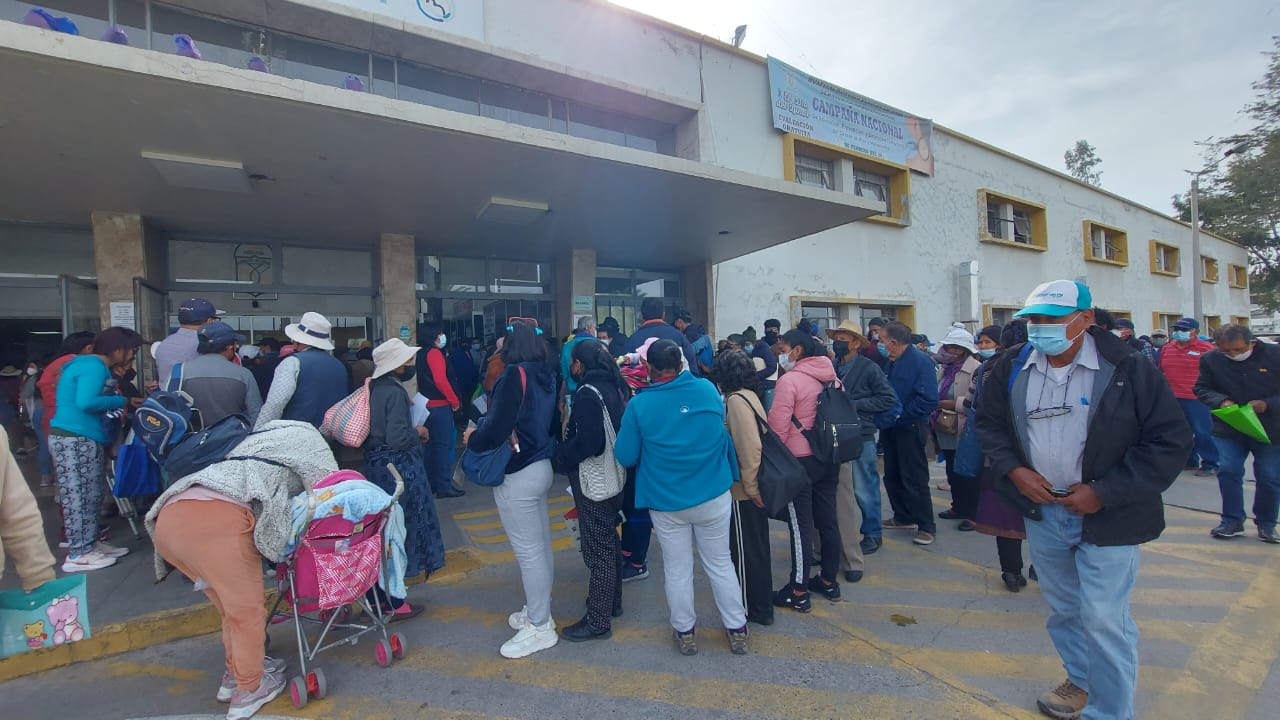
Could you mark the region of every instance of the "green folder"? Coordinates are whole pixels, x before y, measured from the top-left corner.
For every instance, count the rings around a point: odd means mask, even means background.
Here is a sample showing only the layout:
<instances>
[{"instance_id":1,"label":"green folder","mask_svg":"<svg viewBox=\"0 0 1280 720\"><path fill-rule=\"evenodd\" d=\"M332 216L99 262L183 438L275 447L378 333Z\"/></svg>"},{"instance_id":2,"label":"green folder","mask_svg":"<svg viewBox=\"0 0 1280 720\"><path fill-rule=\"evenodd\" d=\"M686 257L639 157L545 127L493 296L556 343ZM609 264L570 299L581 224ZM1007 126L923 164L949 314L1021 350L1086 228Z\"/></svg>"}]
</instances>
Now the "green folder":
<instances>
[{"instance_id":1,"label":"green folder","mask_svg":"<svg viewBox=\"0 0 1280 720\"><path fill-rule=\"evenodd\" d=\"M1253 407L1247 404L1239 404L1212 410L1212 413L1228 425L1247 436L1262 443L1270 444L1270 440Z\"/></svg>"}]
</instances>

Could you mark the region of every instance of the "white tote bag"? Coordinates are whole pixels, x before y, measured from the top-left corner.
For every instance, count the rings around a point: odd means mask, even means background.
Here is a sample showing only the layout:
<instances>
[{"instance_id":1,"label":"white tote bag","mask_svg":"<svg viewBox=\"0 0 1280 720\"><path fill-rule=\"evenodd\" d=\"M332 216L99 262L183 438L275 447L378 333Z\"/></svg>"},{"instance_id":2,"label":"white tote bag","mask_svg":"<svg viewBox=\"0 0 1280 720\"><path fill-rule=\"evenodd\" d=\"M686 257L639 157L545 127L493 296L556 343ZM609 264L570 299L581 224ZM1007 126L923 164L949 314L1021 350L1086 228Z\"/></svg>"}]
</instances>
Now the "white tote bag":
<instances>
[{"instance_id":1,"label":"white tote bag","mask_svg":"<svg viewBox=\"0 0 1280 720\"><path fill-rule=\"evenodd\" d=\"M618 461L615 454L616 434L611 422L608 410L600 393L593 385L583 385L592 391L600 400L602 408L605 442L604 451L599 455L584 459L579 465L579 478L583 493L588 499L598 502L617 496L623 490L626 479L625 469Z\"/></svg>"}]
</instances>

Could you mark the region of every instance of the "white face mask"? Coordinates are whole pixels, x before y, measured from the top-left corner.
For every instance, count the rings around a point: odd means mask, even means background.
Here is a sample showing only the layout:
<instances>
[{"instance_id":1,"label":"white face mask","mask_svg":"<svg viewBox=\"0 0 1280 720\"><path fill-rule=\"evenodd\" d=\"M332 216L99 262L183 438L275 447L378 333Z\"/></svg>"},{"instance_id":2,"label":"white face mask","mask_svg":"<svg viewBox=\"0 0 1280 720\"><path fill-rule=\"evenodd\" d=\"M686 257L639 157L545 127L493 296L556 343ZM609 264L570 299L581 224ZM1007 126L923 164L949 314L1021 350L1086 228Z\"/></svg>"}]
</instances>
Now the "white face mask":
<instances>
[{"instance_id":1,"label":"white face mask","mask_svg":"<svg viewBox=\"0 0 1280 720\"><path fill-rule=\"evenodd\" d=\"M783 369L788 371L794 368L795 362L791 360L790 353L785 354L780 354L778 357L778 362Z\"/></svg>"},{"instance_id":2,"label":"white face mask","mask_svg":"<svg viewBox=\"0 0 1280 720\"><path fill-rule=\"evenodd\" d=\"M27 368L25 373L29 376L34 376L37 374L38 370L35 368Z\"/></svg>"},{"instance_id":3,"label":"white face mask","mask_svg":"<svg viewBox=\"0 0 1280 720\"><path fill-rule=\"evenodd\" d=\"M1250 348L1244 352L1236 355L1226 355L1228 359L1238 362L1242 362L1248 360L1254 352L1254 346L1250 346Z\"/></svg>"},{"instance_id":4,"label":"white face mask","mask_svg":"<svg viewBox=\"0 0 1280 720\"><path fill-rule=\"evenodd\" d=\"M438 338L436 342L437 348L443 349L447 344L447 337L445 334L441 334Z\"/></svg>"},{"instance_id":5,"label":"white face mask","mask_svg":"<svg viewBox=\"0 0 1280 720\"><path fill-rule=\"evenodd\" d=\"M1124 331L1122 330L1116 329L1111 331L1113 335L1122 339L1124 338Z\"/></svg>"}]
</instances>

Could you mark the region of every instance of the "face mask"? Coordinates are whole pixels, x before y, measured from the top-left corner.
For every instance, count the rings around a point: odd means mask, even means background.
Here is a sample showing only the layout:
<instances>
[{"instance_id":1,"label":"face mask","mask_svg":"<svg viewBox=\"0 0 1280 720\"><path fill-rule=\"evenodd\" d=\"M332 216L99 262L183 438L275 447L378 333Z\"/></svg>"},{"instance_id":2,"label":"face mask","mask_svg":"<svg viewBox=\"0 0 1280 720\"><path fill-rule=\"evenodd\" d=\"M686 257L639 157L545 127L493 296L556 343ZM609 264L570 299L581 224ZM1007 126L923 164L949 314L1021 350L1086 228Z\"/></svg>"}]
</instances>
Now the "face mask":
<instances>
[{"instance_id":1,"label":"face mask","mask_svg":"<svg viewBox=\"0 0 1280 720\"><path fill-rule=\"evenodd\" d=\"M877 345L877 350L881 357L887 358L890 357L888 350L884 343L880 342Z\"/></svg>"},{"instance_id":2,"label":"face mask","mask_svg":"<svg viewBox=\"0 0 1280 720\"><path fill-rule=\"evenodd\" d=\"M985 360L994 357L998 349L992 348L987 349L980 349L976 352L980 358Z\"/></svg>"},{"instance_id":3,"label":"face mask","mask_svg":"<svg viewBox=\"0 0 1280 720\"><path fill-rule=\"evenodd\" d=\"M936 359L943 364L950 364L959 358L959 354L951 351L941 350L936 355Z\"/></svg>"},{"instance_id":4,"label":"face mask","mask_svg":"<svg viewBox=\"0 0 1280 720\"><path fill-rule=\"evenodd\" d=\"M1118 338L1124 339L1124 331L1117 329L1110 332Z\"/></svg>"},{"instance_id":5,"label":"face mask","mask_svg":"<svg viewBox=\"0 0 1280 720\"><path fill-rule=\"evenodd\" d=\"M832 345L835 354L837 358L843 358L849 353L849 343L846 341L834 341Z\"/></svg>"},{"instance_id":6,"label":"face mask","mask_svg":"<svg viewBox=\"0 0 1280 720\"><path fill-rule=\"evenodd\" d=\"M1227 355L1228 359L1238 362L1242 362L1248 360L1253 353L1254 347L1252 346L1244 352L1237 355Z\"/></svg>"},{"instance_id":7,"label":"face mask","mask_svg":"<svg viewBox=\"0 0 1280 720\"><path fill-rule=\"evenodd\" d=\"M395 371L396 378L402 382L410 380L414 378L416 374L416 369L413 365L408 367L403 367Z\"/></svg>"},{"instance_id":8,"label":"face mask","mask_svg":"<svg viewBox=\"0 0 1280 720\"><path fill-rule=\"evenodd\" d=\"M790 354L779 354L778 359L779 365L785 370L789 371L794 368L795 362L791 360Z\"/></svg>"},{"instance_id":9,"label":"face mask","mask_svg":"<svg viewBox=\"0 0 1280 720\"><path fill-rule=\"evenodd\" d=\"M879 332L872 331L874 332L869 333L869 339L873 342L879 341Z\"/></svg>"},{"instance_id":10,"label":"face mask","mask_svg":"<svg viewBox=\"0 0 1280 720\"><path fill-rule=\"evenodd\" d=\"M29 376L33 376L37 374L38 370L35 368L27 368L26 373Z\"/></svg>"},{"instance_id":11,"label":"face mask","mask_svg":"<svg viewBox=\"0 0 1280 720\"><path fill-rule=\"evenodd\" d=\"M779 336L779 333L771 331L770 332L766 332L765 337L766 343L770 346L775 345Z\"/></svg>"},{"instance_id":12,"label":"face mask","mask_svg":"<svg viewBox=\"0 0 1280 720\"><path fill-rule=\"evenodd\" d=\"M1192 340L1192 334L1188 331L1173 331L1171 334L1173 340L1180 342L1186 342Z\"/></svg>"},{"instance_id":13,"label":"face mask","mask_svg":"<svg viewBox=\"0 0 1280 720\"><path fill-rule=\"evenodd\" d=\"M1051 357L1059 355L1069 350L1075 339L1066 337L1067 324L1027 324L1028 340L1035 349L1047 356Z\"/></svg>"},{"instance_id":14,"label":"face mask","mask_svg":"<svg viewBox=\"0 0 1280 720\"><path fill-rule=\"evenodd\" d=\"M1152 345L1157 348L1163 347L1168 341L1168 339L1164 337L1155 337L1151 339Z\"/></svg>"},{"instance_id":15,"label":"face mask","mask_svg":"<svg viewBox=\"0 0 1280 720\"><path fill-rule=\"evenodd\" d=\"M749 355L753 353L755 347L751 344L747 344L743 346L743 350Z\"/></svg>"},{"instance_id":16,"label":"face mask","mask_svg":"<svg viewBox=\"0 0 1280 720\"><path fill-rule=\"evenodd\" d=\"M471 346L472 350L479 350L481 346L480 345L479 343L473 343Z\"/></svg>"},{"instance_id":17,"label":"face mask","mask_svg":"<svg viewBox=\"0 0 1280 720\"><path fill-rule=\"evenodd\" d=\"M437 338L436 347L442 349L447 345L447 336L443 334Z\"/></svg>"}]
</instances>

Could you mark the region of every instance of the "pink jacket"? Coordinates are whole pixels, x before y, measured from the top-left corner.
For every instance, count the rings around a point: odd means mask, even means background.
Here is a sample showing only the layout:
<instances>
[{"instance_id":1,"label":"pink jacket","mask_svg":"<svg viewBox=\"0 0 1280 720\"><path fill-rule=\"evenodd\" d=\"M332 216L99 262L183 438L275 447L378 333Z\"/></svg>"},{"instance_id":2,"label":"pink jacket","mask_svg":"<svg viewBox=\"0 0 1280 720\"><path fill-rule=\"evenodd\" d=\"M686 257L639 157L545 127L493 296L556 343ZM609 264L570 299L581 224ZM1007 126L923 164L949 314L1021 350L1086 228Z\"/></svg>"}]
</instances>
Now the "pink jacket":
<instances>
[{"instance_id":1,"label":"pink jacket","mask_svg":"<svg viewBox=\"0 0 1280 720\"><path fill-rule=\"evenodd\" d=\"M816 420L817 398L822 389L823 383L835 381L837 387L842 387L836 379L834 367L830 359L824 356L802 358L791 370L786 372L777 382L773 403L768 415L768 425L782 439L789 450L798 458L812 456L812 451L805 437L792 421L793 415L804 430L812 428Z\"/></svg>"}]
</instances>

